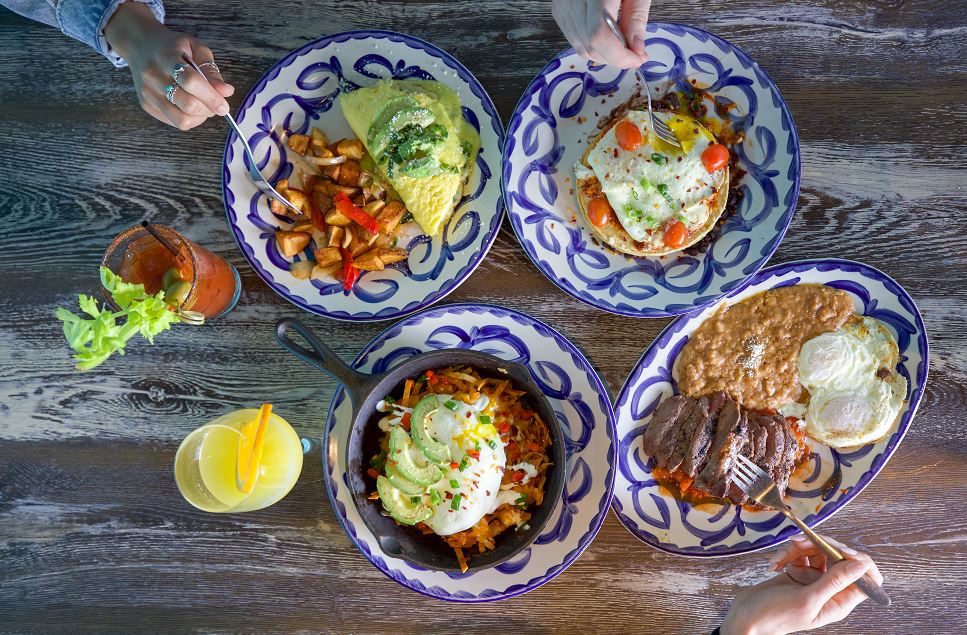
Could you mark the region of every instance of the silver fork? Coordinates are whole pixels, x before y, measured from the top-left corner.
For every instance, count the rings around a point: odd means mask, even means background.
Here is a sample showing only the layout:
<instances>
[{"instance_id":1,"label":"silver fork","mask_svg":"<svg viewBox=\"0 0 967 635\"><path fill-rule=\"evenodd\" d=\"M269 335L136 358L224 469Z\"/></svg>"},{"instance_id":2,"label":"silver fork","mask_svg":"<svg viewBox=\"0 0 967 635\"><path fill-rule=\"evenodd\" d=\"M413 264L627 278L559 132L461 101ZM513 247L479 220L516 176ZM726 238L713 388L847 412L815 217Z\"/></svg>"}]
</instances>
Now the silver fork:
<instances>
[{"instance_id":1,"label":"silver fork","mask_svg":"<svg viewBox=\"0 0 967 635\"><path fill-rule=\"evenodd\" d=\"M305 215L293 205L274 188L256 167L257 163L250 147L238 125L230 113L223 116L235 131L241 142L245 153L248 159L247 166L249 174L257 188L267 196L277 201L293 212L297 219ZM184 60L207 81L206 77L198 65L186 55L181 55Z\"/></svg>"},{"instance_id":2,"label":"silver fork","mask_svg":"<svg viewBox=\"0 0 967 635\"><path fill-rule=\"evenodd\" d=\"M644 85L646 91L649 119L651 127L660 139L673 146L681 148L681 144L667 124L654 114L652 106L652 99L649 86L640 72L640 68L636 67L635 72L640 83ZM624 36L610 15L604 10L603 15L605 21L613 33L626 48L627 42Z\"/></svg>"},{"instance_id":3,"label":"silver fork","mask_svg":"<svg viewBox=\"0 0 967 635\"><path fill-rule=\"evenodd\" d=\"M796 516L783 501L772 478L756 464L743 455L738 455L731 479L747 496L759 504L774 508L782 513L800 528L813 543L830 559L835 562L845 559L841 552L817 534ZM867 574L854 583L871 599L882 606L888 606L892 603L889 595Z\"/></svg>"}]
</instances>

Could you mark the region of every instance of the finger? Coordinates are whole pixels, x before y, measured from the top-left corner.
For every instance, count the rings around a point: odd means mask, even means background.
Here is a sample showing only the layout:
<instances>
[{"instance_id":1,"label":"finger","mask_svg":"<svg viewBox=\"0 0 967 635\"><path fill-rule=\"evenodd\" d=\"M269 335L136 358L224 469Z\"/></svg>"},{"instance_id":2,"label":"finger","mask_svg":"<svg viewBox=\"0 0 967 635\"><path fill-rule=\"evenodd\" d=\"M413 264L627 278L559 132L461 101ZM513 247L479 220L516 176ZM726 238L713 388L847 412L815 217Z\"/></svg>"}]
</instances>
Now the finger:
<instances>
[{"instance_id":1,"label":"finger","mask_svg":"<svg viewBox=\"0 0 967 635\"><path fill-rule=\"evenodd\" d=\"M235 93L235 87L225 81L218 66L215 63L214 56L211 50L206 46L197 40L192 39L191 42L191 59L198 65L205 77L217 92L223 97L228 97Z\"/></svg>"},{"instance_id":2,"label":"finger","mask_svg":"<svg viewBox=\"0 0 967 635\"><path fill-rule=\"evenodd\" d=\"M651 0L623 0L621 15L621 29L631 49L641 60L639 65L647 59L644 44Z\"/></svg>"},{"instance_id":3,"label":"finger","mask_svg":"<svg viewBox=\"0 0 967 635\"><path fill-rule=\"evenodd\" d=\"M183 60L179 60L173 63L180 63L186 66L185 70L179 75L178 82L183 89L199 100L208 108L210 112L222 115L229 114L229 105L222 95L217 92L203 75L198 72Z\"/></svg>"},{"instance_id":4,"label":"finger","mask_svg":"<svg viewBox=\"0 0 967 635\"><path fill-rule=\"evenodd\" d=\"M862 560L868 562L870 577L880 585L883 581L883 577L876 564L868 554L858 551L836 540L823 535L822 538L837 548L843 554L846 559ZM792 538L793 547L801 545L804 552L810 556L812 562L815 556L823 557L825 561L824 565L824 569L830 564L828 559L811 543L805 535L797 535Z\"/></svg>"},{"instance_id":5,"label":"finger","mask_svg":"<svg viewBox=\"0 0 967 635\"><path fill-rule=\"evenodd\" d=\"M602 6L594 2L589 2L587 6L585 28L588 35L588 48L592 57L619 68L632 68L636 66L640 66L643 61L641 57L621 43L620 39L611 31L602 14ZM618 15L618 0L610 0L604 4L603 10L613 17Z\"/></svg>"},{"instance_id":6,"label":"finger","mask_svg":"<svg viewBox=\"0 0 967 635\"><path fill-rule=\"evenodd\" d=\"M810 600L820 607L824 605L837 594L847 588L863 575L871 568L872 561L864 560L848 559L833 564L818 580L807 587L806 592Z\"/></svg>"},{"instance_id":7,"label":"finger","mask_svg":"<svg viewBox=\"0 0 967 635\"><path fill-rule=\"evenodd\" d=\"M203 115L192 115L185 112L176 106L168 102L163 90L149 89L145 97L144 109L163 122L183 131L189 130L206 121L208 117Z\"/></svg>"},{"instance_id":8,"label":"finger","mask_svg":"<svg viewBox=\"0 0 967 635\"><path fill-rule=\"evenodd\" d=\"M811 567L806 567L791 565L784 568L784 573L796 582L804 586L811 584L820 578L823 574L819 571Z\"/></svg>"},{"instance_id":9,"label":"finger","mask_svg":"<svg viewBox=\"0 0 967 635\"><path fill-rule=\"evenodd\" d=\"M560 6L560 3L555 3L554 8L559 16L558 22L565 37L578 55L586 59L591 59L585 41L581 36L574 17L571 12Z\"/></svg>"},{"instance_id":10,"label":"finger","mask_svg":"<svg viewBox=\"0 0 967 635\"><path fill-rule=\"evenodd\" d=\"M851 586L846 589L838 593L819 610L814 620L813 627L820 627L832 623L837 622L847 617L856 606L868 599L866 595L855 586Z\"/></svg>"}]
</instances>

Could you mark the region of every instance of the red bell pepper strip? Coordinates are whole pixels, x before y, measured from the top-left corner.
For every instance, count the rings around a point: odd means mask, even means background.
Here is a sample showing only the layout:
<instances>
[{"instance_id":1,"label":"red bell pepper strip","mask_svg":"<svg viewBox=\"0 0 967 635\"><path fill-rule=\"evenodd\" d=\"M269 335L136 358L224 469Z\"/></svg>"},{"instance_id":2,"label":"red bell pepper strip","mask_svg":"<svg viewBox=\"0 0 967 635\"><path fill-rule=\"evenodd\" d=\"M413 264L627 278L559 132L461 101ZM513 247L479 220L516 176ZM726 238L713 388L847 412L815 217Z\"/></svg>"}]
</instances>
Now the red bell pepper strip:
<instances>
[{"instance_id":1,"label":"red bell pepper strip","mask_svg":"<svg viewBox=\"0 0 967 635\"><path fill-rule=\"evenodd\" d=\"M353 265L353 258L350 252L344 248L340 248L343 264L343 276L344 274L343 288L347 291L351 290L355 283L359 278L360 274L360 270Z\"/></svg>"},{"instance_id":2,"label":"red bell pepper strip","mask_svg":"<svg viewBox=\"0 0 967 635\"><path fill-rule=\"evenodd\" d=\"M372 234L378 234L379 230L376 220L359 207L358 208L344 192L338 192L333 199L336 209L342 214L368 230Z\"/></svg>"}]
</instances>

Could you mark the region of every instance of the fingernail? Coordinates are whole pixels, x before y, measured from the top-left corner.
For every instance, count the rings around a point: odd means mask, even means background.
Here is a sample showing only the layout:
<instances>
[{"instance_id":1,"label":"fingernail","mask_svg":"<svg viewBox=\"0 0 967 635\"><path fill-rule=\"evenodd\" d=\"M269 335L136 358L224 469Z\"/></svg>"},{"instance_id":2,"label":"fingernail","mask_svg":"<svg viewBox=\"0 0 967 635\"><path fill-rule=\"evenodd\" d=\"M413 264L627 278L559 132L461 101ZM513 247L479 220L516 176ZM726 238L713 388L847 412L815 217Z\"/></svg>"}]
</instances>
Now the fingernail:
<instances>
[{"instance_id":1,"label":"fingernail","mask_svg":"<svg viewBox=\"0 0 967 635\"><path fill-rule=\"evenodd\" d=\"M217 114L224 116L228 114L229 112L229 108L227 104L221 104L216 110Z\"/></svg>"},{"instance_id":2,"label":"fingernail","mask_svg":"<svg viewBox=\"0 0 967 635\"><path fill-rule=\"evenodd\" d=\"M858 553L857 551L851 548L843 546L841 546L840 549L841 552L851 555L857 555Z\"/></svg>"}]
</instances>

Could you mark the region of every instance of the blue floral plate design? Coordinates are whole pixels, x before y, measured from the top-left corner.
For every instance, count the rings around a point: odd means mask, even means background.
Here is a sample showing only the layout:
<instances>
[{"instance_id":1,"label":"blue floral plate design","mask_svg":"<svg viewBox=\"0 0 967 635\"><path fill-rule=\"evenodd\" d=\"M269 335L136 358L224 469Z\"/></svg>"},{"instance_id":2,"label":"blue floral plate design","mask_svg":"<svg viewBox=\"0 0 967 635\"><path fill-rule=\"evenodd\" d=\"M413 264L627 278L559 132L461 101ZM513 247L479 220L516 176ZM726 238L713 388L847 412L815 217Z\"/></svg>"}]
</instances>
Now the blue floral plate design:
<instances>
[{"instance_id":1,"label":"blue floral plate design","mask_svg":"<svg viewBox=\"0 0 967 635\"><path fill-rule=\"evenodd\" d=\"M294 258L286 258L277 251L273 233L286 220L271 213L267 198L253 184L247 172L241 141L233 131L228 137L223 162L223 196L228 220L236 241L251 266L272 289L301 308L330 318L359 321L391 320L433 304L458 287L482 261L495 238L504 214L499 179L493 177L502 157L503 127L491 99L470 72L451 55L420 39L389 31L366 30L345 32L322 37L285 56L270 69L249 92L236 116L262 171L271 182L289 175L293 168L286 160L278 132L306 133L310 127L318 127L332 140L354 136L338 105L338 95L376 82L379 78L434 79L451 87L460 98L465 119L480 131L482 146L475 170L454 213L441 235L431 239L414 232L403 236L401 242L410 252L408 259L378 272L365 272L352 291L346 293L337 279L298 280L288 270L293 261L313 258L310 248Z\"/></svg>"},{"instance_id":2,"label":"blue floral plate design","mask_svg":"<svg viewBox=\"0 0 967 635\"><path fill-rule=\"evenodd\" d=\"M704 557L734 555L768 548L782 543L799 530L781 514L773 511L751 511L732 505L702 505L697 508L675 499L650 476L651 460L643 456L640 439L657 404L667 396L678 392L671 372L679 352L695 329L722 304L674 320L645 351L618 396L616 408L619 443L618 464L613 507L620 521L638 538L656 549L681 555ZM809 438L811 452L806 462L793 473L786 501L809 526L816 526L844 507L872 481L899 446L919 405L927 379L929 353L926 330L914 301L897 282L878 270L858 262L833 258L792 262L770 267L754 275L747 286L724 301L729 305L769 289L798 284L824 284L847 292L854 300L855 313L878 319L889 327L897 341L901 355L897 369L909 382L906 402L890 433L880 440L860 448L837 451Z\"/></svg>"},{"instance_id":3,"label":"blue floral plate design","mask_svg":"<svg viewBox=\"0 0 967 635\"><path fill-rule=\"evenodd\" d=\"M701 256L675 255L637 259L617 253L595 240L577 204L572 169L598 131L598 123L639 91L633 72L587 62L570 49L557 56L537 75L523 95L508 125L502 181L511 223L527 255L554 284L581 301L610 312L635 317L663 317L687 313L709 305L743 285L766 262L781 242L793 214L799 190L800 168L798 135L789 110L771 79L746 53L721 38L697 28L675 24L649 23L645 44L650 59L640 68L654 94L663 94L671 87L687 87L692 79L713 95L720 104L735 103L729 117L745 134L745 141L732 149L738 153L738 166L747 172L738 186L743 195L736 214L723 225L721 233Z\"/></svg>"},{"instance_id":4,"label":"blue floral plate design","mask_svg":"<svg viewBox=\"0 0 967 635\"><path fill-rule=\"evenodd\" d=\"M350 539L373 565L393 580L413 590L435 598L461 602L485 602L517 596L542 585L561 573L581 554L595 536L608 511L615 472L616 449L613 412L606 389L593 368L576 347L553 328L522 313L497 306L478 304L456 304L428 309L404 319L377 336L358 356L352 366L366 372L384 372L410 357L429 350L456 348L479 350L526 366L535 381L545 392L562 425L566 440L567 476L561 501L556 502L557 510L535 542L514 559L489 569L464 574L428 571L384 554L360 517L346 482L346 447L352 418L351 405L341 387L336 391L326 420L324 440L326 485L337 517Z\"/></svg>"}]
</instances>

